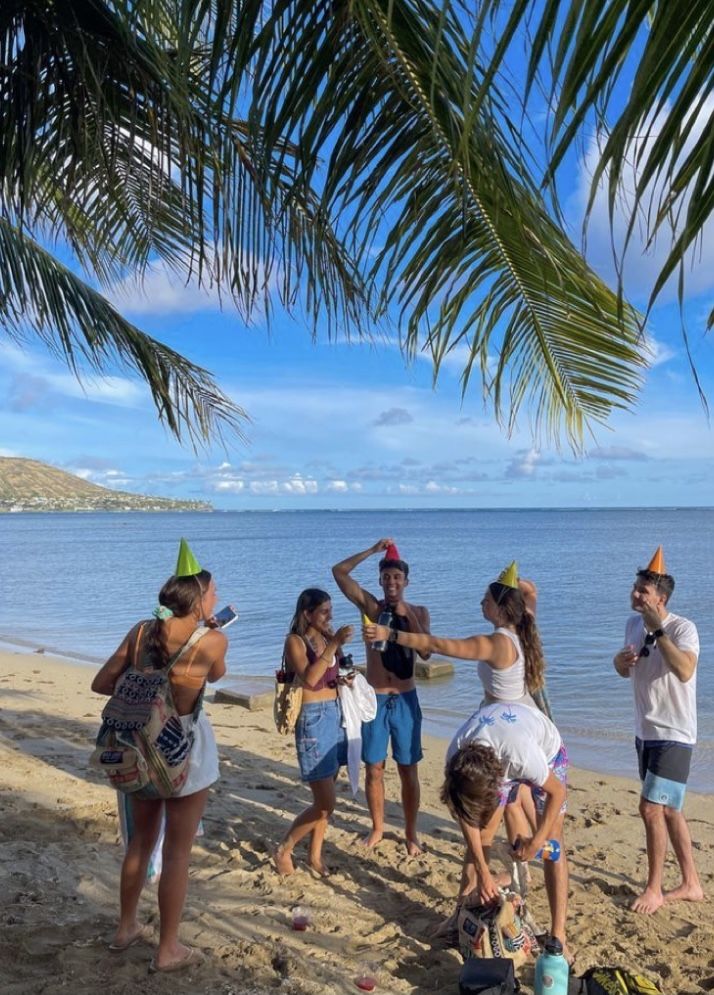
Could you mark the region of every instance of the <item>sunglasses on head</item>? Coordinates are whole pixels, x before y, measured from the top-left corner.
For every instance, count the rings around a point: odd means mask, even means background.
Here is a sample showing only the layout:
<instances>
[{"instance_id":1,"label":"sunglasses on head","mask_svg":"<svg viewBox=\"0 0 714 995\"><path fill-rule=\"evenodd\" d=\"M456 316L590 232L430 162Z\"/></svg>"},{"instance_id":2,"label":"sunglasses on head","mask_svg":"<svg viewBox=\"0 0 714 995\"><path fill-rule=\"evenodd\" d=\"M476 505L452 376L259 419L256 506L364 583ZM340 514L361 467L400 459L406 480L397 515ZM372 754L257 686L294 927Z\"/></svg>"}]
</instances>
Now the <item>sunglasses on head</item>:
<instances>
[{"instance_id":1,"label":"sunglasses on head","mask_svg":"<svg viewBox=\"0 0 714 995\"><path fill-rule=\"evenodd\" d=\"M638 658L644 657L648 657L650 654L650 648L656 641L656 636L652 633L646 633L644 644L641 648L638 654Z\"/></svg>"}]
</instances>

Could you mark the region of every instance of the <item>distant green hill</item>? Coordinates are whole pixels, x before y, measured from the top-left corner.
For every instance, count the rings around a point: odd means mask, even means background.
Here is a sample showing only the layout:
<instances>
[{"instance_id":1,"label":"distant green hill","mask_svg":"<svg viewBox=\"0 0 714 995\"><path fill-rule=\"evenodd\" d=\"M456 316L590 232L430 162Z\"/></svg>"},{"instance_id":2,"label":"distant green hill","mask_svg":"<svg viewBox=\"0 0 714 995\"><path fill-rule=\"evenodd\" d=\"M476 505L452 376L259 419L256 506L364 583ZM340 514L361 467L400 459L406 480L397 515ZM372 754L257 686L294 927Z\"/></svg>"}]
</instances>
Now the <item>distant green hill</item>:
<instances>
[{"instance_id":1,"label":"distant green hill","mask_svg":"<svg viewBox=\"0 0 714 995\"><path fill-rule=\"evenodd\" d=\"M139 495L108 489L88 482L72 474L36 460L4 457L0 459L0 512L19 511L212 511L211 503L200 501L189 501Z\"/></svg>"}]
</instances>

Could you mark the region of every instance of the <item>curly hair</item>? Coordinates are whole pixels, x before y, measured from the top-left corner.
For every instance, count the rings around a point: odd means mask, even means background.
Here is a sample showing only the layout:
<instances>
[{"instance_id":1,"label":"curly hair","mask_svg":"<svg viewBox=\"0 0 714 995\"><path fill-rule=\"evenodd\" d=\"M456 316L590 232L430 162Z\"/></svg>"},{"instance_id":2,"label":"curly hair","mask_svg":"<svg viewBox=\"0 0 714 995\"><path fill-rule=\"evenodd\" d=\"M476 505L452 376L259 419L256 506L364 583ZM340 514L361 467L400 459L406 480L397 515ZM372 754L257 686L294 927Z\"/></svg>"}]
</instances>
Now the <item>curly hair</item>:
<instances>
[{"instance_id":1,"label":"curly hair","mask_svg":"<svg viewBox=\"0 0 714 995\"><path fill-rule=\"evenodd\" d=\"M189 615L207 591L211 580L211 575L206 569L195 575L186 577L173 576L162 586L158 599L159 604L170 609L175 617L182 618ZM167 666L170 658L166 637L166 622L156 618L145 629L146 634L143 644L144 652L153 666L161 669Z\"/></svg>"},{"instance_id":2,"label":"curly hair","mask_svg":"<svg viewBox=\"0 0 714 995\"><path fill-rule=\"evenodd\" d=\"M484 743L472 742L466 744L458 750L446 764L445 777L440 793L440 798L455 818L480 829L485 827L498 806L499 800L499 787L504 773L504 769L493 748Z\"/></svg>"},{"instance_id":3,"label":"curly hair","mask_svg":"<svg viewBox=\"0 0 714 995\"><path fill-rule=\"evenodd\" d=\"M496 582L489 584L489 589L497 605L503 613L507 622L513 625L523 650L525 665L525 680L527 689L531 695L544 687L545 662L542 644L534 617L526 607L524 598L521 591Z\"/></svg>"}]
</instances>

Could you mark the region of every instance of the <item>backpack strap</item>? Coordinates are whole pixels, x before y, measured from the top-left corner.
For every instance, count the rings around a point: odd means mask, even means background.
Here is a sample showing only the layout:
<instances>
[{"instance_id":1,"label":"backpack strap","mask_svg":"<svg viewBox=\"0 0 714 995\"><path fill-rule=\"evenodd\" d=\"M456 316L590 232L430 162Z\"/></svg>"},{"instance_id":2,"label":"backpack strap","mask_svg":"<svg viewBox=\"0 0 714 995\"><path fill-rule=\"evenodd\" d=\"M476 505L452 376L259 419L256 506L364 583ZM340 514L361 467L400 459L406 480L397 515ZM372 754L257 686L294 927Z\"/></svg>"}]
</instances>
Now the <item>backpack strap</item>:
<instances>
[{"instance_id":1,"label":"backpack strap","mask_svg":"<svg viewBox=\"0 0 714 995\"><path fill-rule=\"evenodd\" d=\"M133 659L133 666L136 670L140 669L138 659L139 647L145 623L140 622L135 636L132 655Z\"/></svg>"}]
</instances>

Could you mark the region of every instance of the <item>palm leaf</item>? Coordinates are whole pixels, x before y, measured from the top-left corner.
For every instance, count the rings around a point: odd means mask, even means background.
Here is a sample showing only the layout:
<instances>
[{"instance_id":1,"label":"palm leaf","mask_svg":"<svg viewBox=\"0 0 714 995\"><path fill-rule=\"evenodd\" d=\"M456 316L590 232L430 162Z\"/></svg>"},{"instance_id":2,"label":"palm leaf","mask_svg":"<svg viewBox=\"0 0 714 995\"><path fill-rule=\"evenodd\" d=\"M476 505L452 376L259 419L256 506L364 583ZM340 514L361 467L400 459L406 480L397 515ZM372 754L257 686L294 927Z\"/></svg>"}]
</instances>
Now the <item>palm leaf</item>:
<instances>
[{"instance_id":1,"label":"palm leaf","mask_svg":"<svg viewBox=\"0 0 714 995\"><path fill-rule=\"evenodd\" d=\"M0 218L0 322L6 334L21 342L36 336L80 378L84 367L100 372L117 363L138 373L147 383L160 419L179 440L186 438L196 445L227 431L240 433L247 414L218 389L210 374L129 323L100 295L19 230Z\"/></svg>"},{"instance_id":2,"label":"palm leaf","mask_svg":"<svg viewBox=\"0 0 714 995\"><path fill-rule=\"evenodd\" d=\"M492 400L497 414L511 427L524 401L530 404L538 425L553 439L563 432L577 445L587 420L604 420L613 408L629 405L638 386L642 359L636 315L588 269L580 254L549 216L505 124L508 107L492 76L482 87L483 75L454 6L444 3L438 16L428 0L359 0L321 5L278 0L261 26L253 54L254 102L248 120L258 123L266 145L284 135L295 136L302 165L301 181L313 183L321 148L333 148L324 172L324 200L329 214L344 219L341 230L380 292L382 306L399 313L407 355L426 345L433 355L436 374L442 357L460 342L468 342L472 357L463 374L464 390L477 359L485 392ZM490 350L501 356L493 376L486 359Z\"/></svg>"},{"instance_id":3,"label":"palm leaf","mask_svg":"<svg viewBox=\"0 0 714 995\"><path fill-rule=\"evenodd\" d=\"M106 287L129 273L141 278L148 265L161 258L185 279L220 288L247 320L256 307L268 310L276 294L287 307L302 303L315 328L319 315L330 327L361 328L368 310L364 284L313 190L294 183L294 150L287 142L275 142L266 160L261 135L222 107L210 86L210 51L190 14L200 15L206 5L197 2L180 5L166 0L32 0L10 3L0 5L0 196L6 223L40 241L66 240L81 264ZM95 322L114 314L93 297ZM118 327L112 316L103 331L109 336ZM197 412L197 429L208 424L203 412Z\"/></svg>"},{"instance_id":4,"label":"palm leaf","mask_svg":"<svg viewBox=\"0 0 714 995\"><path fill-rule=\"evenodd\" d=\"M623 256L636 228L644 228L647 249L658 240L670 248L652 287L649 300L650 309L669 279L680 270L680 304L684 298L688 260L714 210L714 123L713 96L714 4L709 0L690 0L685 4L652 0L634 4L627 0L607 0L601 3L550 0L542 5L529 4L521 19L521 29L531 31L532 46L524 100L538 79L545 79L553 109L550 136L550 153L546 180L554 189L557 171L569 150L581 139L584 129L595 121L601 135L598 161L592 177L588 210L589 218L601 181L607 180L610 213L625 212L628 233L620 251ZM511 7L502 0L483 0L492 17ZM627 182L627 198L623 198L623 188L634 166L634 188ZM502 67L502 53L496 53L500 64L488 66L493 74ZM714 310L708 322L714 324Z\"/></svg>"}]
</instances>

